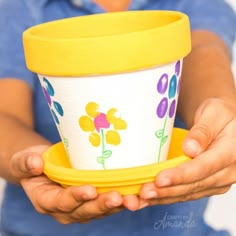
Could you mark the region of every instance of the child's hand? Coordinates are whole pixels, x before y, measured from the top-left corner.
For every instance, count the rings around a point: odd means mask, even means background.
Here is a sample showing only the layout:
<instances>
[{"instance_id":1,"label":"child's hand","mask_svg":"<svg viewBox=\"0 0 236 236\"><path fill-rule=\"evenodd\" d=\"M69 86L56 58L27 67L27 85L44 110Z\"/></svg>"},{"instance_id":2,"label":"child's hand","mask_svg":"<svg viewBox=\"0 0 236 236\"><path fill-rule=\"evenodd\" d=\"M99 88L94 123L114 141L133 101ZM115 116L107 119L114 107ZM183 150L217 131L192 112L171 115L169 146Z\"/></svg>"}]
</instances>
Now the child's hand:
<instances>
[{"instance_id":1,"label":"child's hand","mask_svg":"<svg viewBox=\"0 0 236 236\"><path fill-rule=\"evenodd\" d=\"M54 218L61 223L65 224L77 222L84 223L88 222L94 219L99 219L122 210L122 198L118 192L111 192L98 195L95 188L91 186L71 187L65 189L48 179L43 173L43 161L41 157L43 151L49 147L47 146L35 146L17 153L12 157L10 165L12 174L19 179L22 186L35 208L39 213L51 215Z\"/></svg>"},{"instance_id":2,"label":"child's hand","mask_svg":"<svg viewBox=\"0 0 236 236\"><path fill-rule=\"evenodd\" d=\"M186 155L193 157L193 160L175 168L161 172L156 178L156 182L152 183L144 184L140 192L140 206L159 204L168 204L188 201L210 196L224 193L228 191L232 184L236 182L236 104L219 99L209 99L203 103L201 107L199 108L195 117L195 123L184 142L183 149ZM124 205L129 208L130 201L126 200Z\"/></svg>"}]
</instances>

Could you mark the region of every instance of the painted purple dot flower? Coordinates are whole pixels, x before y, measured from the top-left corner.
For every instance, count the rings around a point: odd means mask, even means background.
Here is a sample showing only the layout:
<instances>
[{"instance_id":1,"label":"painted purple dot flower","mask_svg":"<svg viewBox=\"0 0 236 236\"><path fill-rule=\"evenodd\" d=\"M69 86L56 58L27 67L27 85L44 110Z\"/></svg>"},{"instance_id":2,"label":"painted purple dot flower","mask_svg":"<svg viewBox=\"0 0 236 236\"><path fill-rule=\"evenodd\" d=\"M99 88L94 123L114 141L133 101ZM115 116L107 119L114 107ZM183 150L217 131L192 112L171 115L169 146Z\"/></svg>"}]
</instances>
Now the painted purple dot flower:
<instances>
[{"instance_id":1,"label":"painted purple dot flower","mask_svg":"<svg viewBox=\"0 0 236 236\"><path fill-rule=\"evenodd\" d=\"M169 117L172 118L174 116L176 108L176 100L174 99L171 103L169 111Z\"/></svg>"},{"instance_id":2,"label":"painted purple dot flower","mask_svg":"<svg viewBox=\"0 0 236 236\"><path fill-rule=\"evenodd\" d=\"M157 90L160 94L164 94L166 91L168 87L168 73L167 75L166 73L162 75L159 80L157 84Z\"/></svg>"},{"instance_id":3,"label":"painted purple dot flower","mask_svg":"<svg viewBox=\"0 0 236 236\"><path fill-rule=\"evenodd\" d=\"M160 102L157 108L157 111L156 112L158 117L160 118L164 118L164 117L166 114L168 106L168 100L165 96Z\"/></svg>"},{"instance_id":4,"label":"painted purple dot flower","mask_svg":"<svg viewBox=\"0 0 236 236\"><path fill-rule=\"evenodd\" d=\"M181 67L181 63L182 62L178 61L175 66L175 73L178 77L180 74Z\"/></svg>"},{"instance_id":5,"label":"painted purple dot flower","mask_svg":"<svg viewBox=\"0 0 236 236\"><path fill-rule=\"evenodd\" d=\"M175 114L177 104L176 95L179 91L180 82L178 82L179 77L181 70L181 62L179 61L175 64L173 76L171 78L167 73L163 73L159 79L157 83L157 92L163 96L157 107L156 112L157 117L161 119L164 119L164 123L162 128L154 132L157 139L159 139L160 143L158 157L158 163L160 160L162 146L166 143L168 139L168 135L165 134L165 131L168 118L173 118Z\"/></svg>"},{"instance_id":6,"label":"painted purple dot flower","mask_svg":"<svg viewBox=\"0 0 236 236\"><path fill-rule=\"evenodd\" d=\"M51 98L46 88L43 87L43 92L47 101L47 102L51 107L52 102Z\"/></svg>"}]
</instances>

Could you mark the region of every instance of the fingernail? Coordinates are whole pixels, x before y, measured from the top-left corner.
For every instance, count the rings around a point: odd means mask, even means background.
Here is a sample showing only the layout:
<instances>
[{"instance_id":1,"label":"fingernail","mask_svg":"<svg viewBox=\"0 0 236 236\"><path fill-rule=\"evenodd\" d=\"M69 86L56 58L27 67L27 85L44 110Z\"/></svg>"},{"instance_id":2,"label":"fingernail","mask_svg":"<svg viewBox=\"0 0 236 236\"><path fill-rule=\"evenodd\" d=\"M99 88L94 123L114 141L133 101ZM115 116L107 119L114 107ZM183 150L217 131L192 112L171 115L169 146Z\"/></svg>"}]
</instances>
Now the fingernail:
<instances>
[{"instance_id":1,"label":"fingernail","mask_svg":"<svg viewBox=\"0 0 236 236\"><path fill-rule=\"evenodd\" d=\"M157 194L155 191L151 191L147 192L144 196L144 199L148 199L157 198L158 195Z\"/></svg>"},{"instance_id":2,"label":"fingernail","mask_svg":"<svg viewBox=\"0 0 236 236\"><path fill-rule=\"evenodd\" d=\"M164 178L159 178L157 183L158 185L158 187L167 187L171 185L171 180L169 178L163 177Z\"/></svg>"},{"instance_id":3,"label":"fingernail","mask_svg":"<svg viewBox=\"0 0 236 236\"><path fill-rule=\"evenodd\" d=\"M198 155L201 151L201 147L199 143L195 140L193 139L189 139L188 141L187 139L184 145L184 148L188 155L194 156Z\"/></svg>"},{"instance_id":4,"label":"fingernail","mask_svg":"<svg viewBox=\"0 0 236 236\"><path fill-rule=\"evenodd\" d=\"M31 156L30 155L27 159L27 163L26 161L27 165L26 167L28 170L32 170L34 167L34 158Z\"/></svg>"},{"instance_id":5,"label":"fingernail","mask_svg":"<svg viewBox=\"0 0 236 236\"><path fill-rule=\"evenodd\" d=\"M84 193L82 196L83 199L85 200L89 200L94 198L93 194L89 193Z\"/></svg>"},{"instance_id":6,"label":"fingernail","mask_svg":"<svg viewBox=\"0 0 236 236\"><path fill-rule=\"evenodd\" d=\"M116 207L120 205L121 204L113 201L108 201L104 204L109 208L113 208Z\"/></svg>"},{"instance_id":7,"label":"fingernail","mask_svg":"<svg viewBox=\"0 0 236 236\"><path fill-rule=\"evenodd\" d=\"M33 170L39 168L37 167L41 166L41 159L39 157L35 156L29 156L27 160L27 167L29 170Z\"/></svg>"},{"instance_id":8,"label":"fingernail","mask_svg":"<svg viewBox=\"0 0 236 236\"><path fill-rule=\"evenodd\" d=\"M149 204L145 202L145 203L140 204L139 210L140 209L142 209L148 206L149 206Z\"/></svg>"}]
</instances>

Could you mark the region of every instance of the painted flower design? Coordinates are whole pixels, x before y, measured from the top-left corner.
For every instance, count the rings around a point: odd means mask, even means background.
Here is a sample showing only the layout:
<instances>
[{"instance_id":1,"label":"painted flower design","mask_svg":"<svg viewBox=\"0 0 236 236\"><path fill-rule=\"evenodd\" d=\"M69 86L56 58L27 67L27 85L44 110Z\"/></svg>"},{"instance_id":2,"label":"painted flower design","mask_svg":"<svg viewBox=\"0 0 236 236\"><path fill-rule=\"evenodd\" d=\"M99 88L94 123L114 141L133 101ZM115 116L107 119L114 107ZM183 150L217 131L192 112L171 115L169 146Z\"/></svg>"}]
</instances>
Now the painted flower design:
<instances>
[{"instance_id":1,"label":"painted flower design","mask_svg":"<svg viewBox=\"0 0 236 236\"><path fill-rule=\"evenodd\" d=\"M43 92L45 96L50 109L53 117L56 123L59 124L60 122L58 116L62 116L61 117L65 114L64 113L63 109L60 103L54 100L54 98L55 92L53 87L51 83L44 77L43 79L43 83L42 88L43 86Z\"/></svg>"},{"instance_id":2,"label":"painted flower design","mask_svg":"<svg viewBox=\"0 0 236 236\"><path fill-rule=\"evenodd\" d=\"M155 132L155 136L160 140L159 152L158 157L158 162L160 161L161 151L162 148L168 139L168 135L165 135L165 131L166 125L168 118L173 118L175 114L177 105L176 94L179 93L180 82L179 75L180 77L181 64L179 60L175 65L175 73L171 76L170 76L166 73L162 74L158 81L157 86L157 92L162 95L163 95L163 97L159 103L156 110L157 117L161 119L165 119L164 122L163 128Z\"/></svg>"},{"instance_id":3,"label":"painted flower design","mask_svg":"<svg viewBox=\"0 0 236 236\"><path fill-rule=\"evenodd\" d=\"M93 102L89 102L86 106L85 110L87 114L79 118L79 125L81 129L85 132L89 132L90 133L89 137L89 141L93 147L101 147L101 156L97 157L97 161L103 166L103 169L106 169L106 159L112 156L112 151L105 148L107 144L114 145L118 145L122 142L118 130L125 130L127 127L126 121L121 118L119 113L116 108L112 108L107 111L107 113L100 112L98 103Z\"/></svg>"}]
</instances>

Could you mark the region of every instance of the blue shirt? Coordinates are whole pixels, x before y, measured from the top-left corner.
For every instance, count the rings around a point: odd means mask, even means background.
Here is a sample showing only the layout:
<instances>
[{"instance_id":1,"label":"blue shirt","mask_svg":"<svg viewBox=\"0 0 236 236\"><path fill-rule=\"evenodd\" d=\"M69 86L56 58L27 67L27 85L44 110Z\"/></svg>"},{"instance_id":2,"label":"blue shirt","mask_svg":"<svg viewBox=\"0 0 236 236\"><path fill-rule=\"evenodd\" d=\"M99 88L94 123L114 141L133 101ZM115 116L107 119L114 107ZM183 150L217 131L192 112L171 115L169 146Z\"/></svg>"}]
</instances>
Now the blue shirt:
<instances>
[{"instance_id":1,"label":"blue shirt","mask_svg":"<svg viewBox=\"0 0 236 236\"><path fill-rule=\"evenodd\" d=\"M215 235L224 236L229 234L224 231L217 232L204 223L203 214L207 203L207 199L203 199L196 201L165 206L160 206L150 207L137 212L124 211L104 219L86 224L61 225L52 218L48 216L38 214L21 188L7 183L1 214L1 223L0 230L3 236L61 236L65 235L74 236L84 235L87 236L114 235L121 236L130 235L138 236L145 235L149 236L156 235L204 236ZM53 143L57 143L60 139L52 118L43 95L36 75L27 70L25 64L22 43L22 32L30 26L49 21L68 17L98 13L104 12L101 8L88 0L73 1L65 0L0 0L0 78L9 77L16 78L24 81L32 88L34 100L35 130ZM192 30L199 29L203 29L211 31L219 35L224 41L231 51L235 35L236 16L231 8L222 0L213 0L215 1L204 0L134 0L128 10L149 9L172 10L181 11L189 15ZM180 126L178 120L176 125Z\"/></svg>"}]
</instances>

